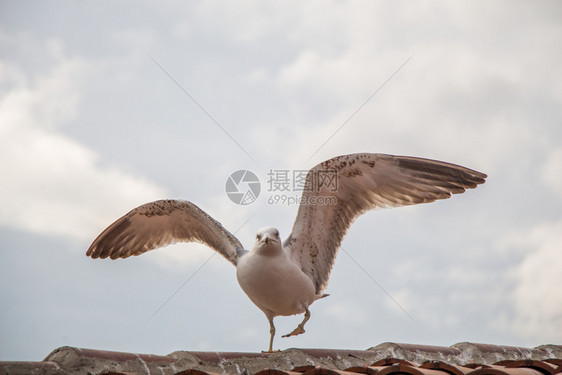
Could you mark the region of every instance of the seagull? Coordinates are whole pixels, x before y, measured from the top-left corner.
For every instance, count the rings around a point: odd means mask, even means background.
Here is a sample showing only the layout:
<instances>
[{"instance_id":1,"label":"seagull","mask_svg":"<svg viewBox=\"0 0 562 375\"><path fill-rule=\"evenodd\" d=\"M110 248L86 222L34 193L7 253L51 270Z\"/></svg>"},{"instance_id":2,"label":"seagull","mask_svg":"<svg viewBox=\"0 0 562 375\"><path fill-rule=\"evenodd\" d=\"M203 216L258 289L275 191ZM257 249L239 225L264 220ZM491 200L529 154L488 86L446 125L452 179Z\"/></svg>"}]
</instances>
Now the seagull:
<instances>
[{"instance_id":1,"label":"seagull","mask_svg":"<svg viewBox=\"0 0 562 375\"><path fill-rule=\"evenodd\" d=\"M236 274L239 285L249 298L267 317L271 329L267 353L273 352L273 341L275 334L274 318L278 316L290 316L304 313L304 319L294 330L282 337L299 335L305 332L304 326L311 316L309 308L312 303L326 296L325 291L342 240L354 220L371 209L419 204L447 198L474 188L485 182L486 174L450 163L422 158L374 153L356 153L332 158L313 167L306 175L297 216L290 235L282 242L278 229L267 227L258 230L252 250L245 250L240 241L217 221L191 202L183 200L158 200L135 208L112 224L95 239L85 254L92 258L125 258L178 242L200 242L214 249L236 267Z\"/></svg>"}]
</instances>

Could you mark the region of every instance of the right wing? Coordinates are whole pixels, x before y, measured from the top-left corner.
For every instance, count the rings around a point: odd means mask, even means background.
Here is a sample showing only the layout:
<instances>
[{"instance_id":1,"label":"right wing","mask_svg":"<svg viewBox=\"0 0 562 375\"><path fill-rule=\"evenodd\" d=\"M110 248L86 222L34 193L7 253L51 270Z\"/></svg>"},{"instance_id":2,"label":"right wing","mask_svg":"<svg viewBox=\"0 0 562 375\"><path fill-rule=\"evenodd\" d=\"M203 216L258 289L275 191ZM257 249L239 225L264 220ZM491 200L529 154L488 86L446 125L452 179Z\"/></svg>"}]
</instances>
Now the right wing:
<instances>
[{"instance_id":1,"label":"right wing","mask_svg":"<svg viewBox=\"0 0 562 375\"><path fill-rule=\"evenodd\" d=\"M366 211L377 208L394 207L432 202L439 199L447 199L453 194L463 193L467 189L472 189L485 182L486 174L457 165L440 161L413 157L364 153L339 156L319 164L308 172L302 197L297 216L290 236L284 243L293 258L312 279L319 295L325 289L339 248L345 234L354 220Z\"/></svg>"},{"instance_id":2,"label":"right wing","mask_svg":"<svg viewBox=\"0 0 562 375\"><path fill-rule=\"evenodd\" d=\"M223 256L234 265L237 265L238 253L243 253L243 248L238 239L224 228L221 224L191 202L180 200L159 200L139 206L120 218L107 228L96 238L87 251L86 255L95 258L109 258L114 259L135 256L154 249L178 242L198 242L208 245Z\"/></svg>"}]
</instances>

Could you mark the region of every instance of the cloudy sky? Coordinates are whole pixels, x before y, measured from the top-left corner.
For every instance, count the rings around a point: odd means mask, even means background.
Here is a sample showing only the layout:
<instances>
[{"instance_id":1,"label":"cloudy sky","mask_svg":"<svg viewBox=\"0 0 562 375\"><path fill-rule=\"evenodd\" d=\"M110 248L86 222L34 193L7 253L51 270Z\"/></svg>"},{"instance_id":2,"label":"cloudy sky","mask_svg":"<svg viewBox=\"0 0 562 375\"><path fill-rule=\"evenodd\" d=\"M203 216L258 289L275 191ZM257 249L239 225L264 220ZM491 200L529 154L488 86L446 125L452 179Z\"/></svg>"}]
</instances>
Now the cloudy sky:
<instances>
[{"instance_id":1,"label":"cloudy sky","mask_svg":"<svg viewBox=\"0 0 562 375\"><path fill-rule=\"evenodd\" d=\"M381 152L448 160L489 174L487 184L448 200L420 206L370 212L358 219L345 238L327 291L331 296L314 304L306 335L274 341L276 348L309 347L363 349L388 341L449 346L464 341L532 347L562 341L562 98L562 3L555 1L440 2L364 1L215 2L143 1L2 1L0 7L0 360L40 360L57 347L67 345L99 349L165 354L178 350L261 351L268 345L268 321L237 286L233 266L207 248L192 244L176 245L124 261L92 260L84 255L90 243L106 226L138 204L162 198L184 198L198 204L250 247L257 229L271 224L287 236L298 208L293 204L271 204L267 180L269 170L305 170L333 156L357 152ZM252 170L262 182L259 200L245 207L232 203L224 191L228 175L240 169ZM278 333L290 332L302 318L298 316L276 318Z\"/></svg>"}]
</instances>

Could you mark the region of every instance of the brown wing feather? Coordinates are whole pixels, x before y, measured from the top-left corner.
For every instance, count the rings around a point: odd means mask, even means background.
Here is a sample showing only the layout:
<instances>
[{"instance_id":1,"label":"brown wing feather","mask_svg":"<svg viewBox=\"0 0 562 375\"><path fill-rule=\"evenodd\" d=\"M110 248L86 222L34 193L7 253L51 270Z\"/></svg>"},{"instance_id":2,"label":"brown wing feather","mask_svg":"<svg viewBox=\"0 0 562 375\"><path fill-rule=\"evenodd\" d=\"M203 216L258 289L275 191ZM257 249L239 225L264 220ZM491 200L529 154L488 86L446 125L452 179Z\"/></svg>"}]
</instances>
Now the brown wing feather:
<instances>
[{"instance_id":1,"label":"brown wing feather","mask_svg":"<svg viewBox=\"0 0 562 375\"><path fill-rule=\"evenodd\" d=\"M218 252L235 266L237 262L237 252L242 249L241 243L219 223L191 202L179 200L161 200L142 205L134 209L113 223L96 238L87 251L86 255L95 258L107 258L116 259L139 255L145 252L177 242L199 242L209 246Z\"/></svg>"},{"instance_id":2,"label":"brown wing feather","mask_svg":"<svg viewBox=\"0 0 562 375\"><path fill-rule=\"evenodd\" d=\"M458 194L485 182L485 174L454 164L421 158L380 154L351 154L334 158L319 164L308 172L301 202L292 232L284 244L288 249L292 257L312 279L316 285L317 293L321 293L325 288L339 248L345 234L354 220L366 211L377 208L394 207L432 202L436 200L449 198L453 194ZM329 176L336 177L336 186L329 183L335 181Z\"/></svg>"}]
</instances>

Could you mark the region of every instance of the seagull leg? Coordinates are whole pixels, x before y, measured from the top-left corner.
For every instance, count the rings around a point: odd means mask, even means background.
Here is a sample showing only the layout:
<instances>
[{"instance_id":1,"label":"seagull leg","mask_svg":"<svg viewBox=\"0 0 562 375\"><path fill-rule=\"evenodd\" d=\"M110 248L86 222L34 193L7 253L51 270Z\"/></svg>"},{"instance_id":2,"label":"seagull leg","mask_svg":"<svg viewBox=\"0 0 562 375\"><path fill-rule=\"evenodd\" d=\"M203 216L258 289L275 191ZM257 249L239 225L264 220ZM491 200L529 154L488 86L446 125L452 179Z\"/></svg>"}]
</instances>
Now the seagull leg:
<instances>
[{"instance_id":1,"label":"seagull leg","mask_svg":"<svg viewBox=\"0 0 562 375\"><path fill-rule=\"evenodd\" d=\"M304 327L305 323L309 320L311 315L309 310L306 307L304 318L302 322L290 333L282 336L283 337L288 337L297 335L305 333Z\"/></svg>"},{"instance_id":2,"label":"seagull leg","mask_svg":"<svg viewBox=\"0 0 562 375\"><path fill-rule=\"evenodd\" d=\"M273 353L272 347L275 334L276 330L273 322L273 318L268 318L270 326L270 338L268 351L262 351L262 353Z\"/></svg>"}]
</instances>

